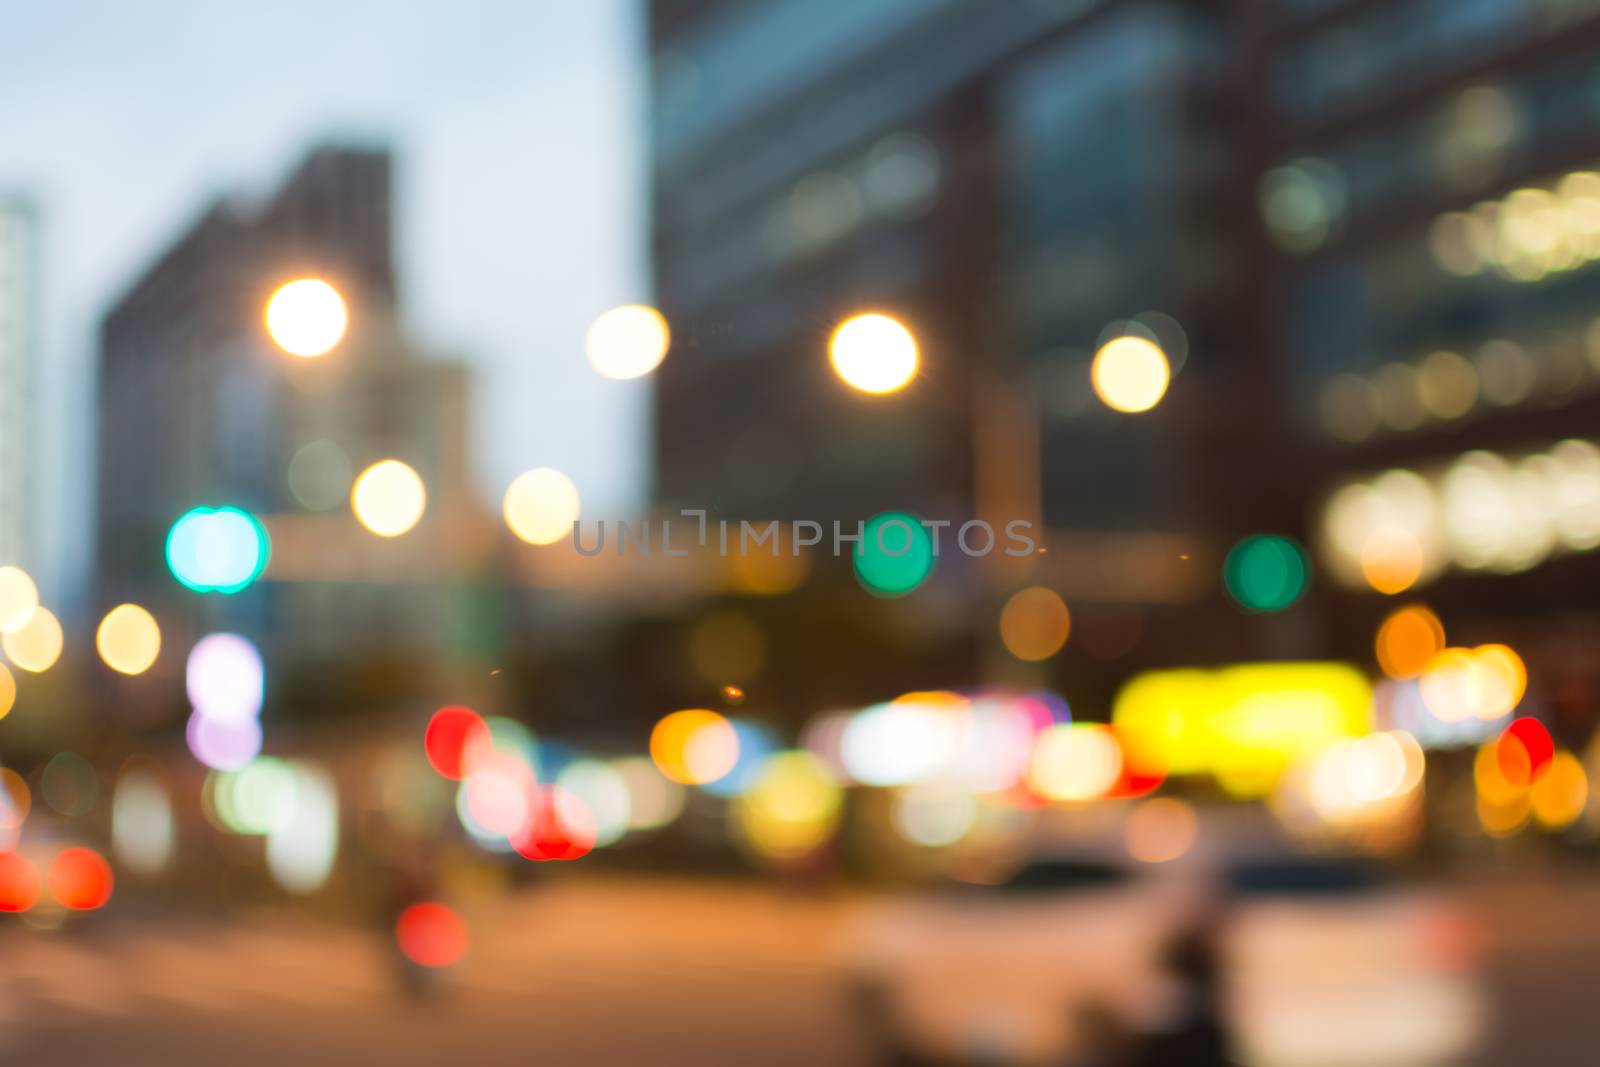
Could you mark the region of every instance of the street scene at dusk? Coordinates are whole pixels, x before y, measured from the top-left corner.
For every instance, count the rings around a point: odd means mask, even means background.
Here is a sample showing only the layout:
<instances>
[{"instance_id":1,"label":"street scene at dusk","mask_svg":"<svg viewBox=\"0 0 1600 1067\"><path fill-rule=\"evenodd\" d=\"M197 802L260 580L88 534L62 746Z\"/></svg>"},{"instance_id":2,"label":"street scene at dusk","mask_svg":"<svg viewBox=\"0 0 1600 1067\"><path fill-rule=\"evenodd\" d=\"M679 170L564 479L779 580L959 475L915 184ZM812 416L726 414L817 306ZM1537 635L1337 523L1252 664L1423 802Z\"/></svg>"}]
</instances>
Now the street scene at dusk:
<instances>
[{"instance_id":1,"label":"street scene at dusk","mask_svg":"<svg viewBox=\"0 0 1600 1067\"><path fill-rule=\"evenodd\" d=\"M1044 1067L1583 1067L1600 1045L1600 481L1600 3L1593 0L644 0L251 6L69 2L0 7L0 1063L1040 1065Z\"/></svg>"}]
</instances>

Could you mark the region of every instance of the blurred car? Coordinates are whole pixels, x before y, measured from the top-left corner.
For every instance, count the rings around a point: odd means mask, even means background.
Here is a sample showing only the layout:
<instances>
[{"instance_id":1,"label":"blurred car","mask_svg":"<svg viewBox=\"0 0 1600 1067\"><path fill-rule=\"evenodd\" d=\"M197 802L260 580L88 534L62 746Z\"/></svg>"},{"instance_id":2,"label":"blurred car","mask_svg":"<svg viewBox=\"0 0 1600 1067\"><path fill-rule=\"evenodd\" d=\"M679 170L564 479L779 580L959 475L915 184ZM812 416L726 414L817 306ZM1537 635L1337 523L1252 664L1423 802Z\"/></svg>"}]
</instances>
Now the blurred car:
<instances>
[{"instance_id":1,"label":"blurred car","mask_svg":"<svg viewBox=\"0 0 1600 1067\"><path fill-rule=\"evenodd\" d=\"M1421 1067L1462 1062L1484 1038L1489 1003L1479 966L1479 938L1474 921L1434 889L1401 885L1374 865L1341 858L1288 857L1247 861L1234 866L1227 875L1232 912L1223 944L1228 1009L1240 1061L1261 1067L1353 1067L1377 1063Z\"/></svg>"},{"instance_id":2,"label":"blurred car","mask_svg":"<svg viewBox=\"0 0 1600 1067\"><path fill-rule=\"evenodd\" d=\"M1098 857L1037 855L1003 885L959 887L883 902L865 912L855 936L854 982L865 1024L886 1055L901 1062L1043 1064L1114 1061L1173 1027L1197 1002L1193 976L1174 963L1174 948L1199 935L1214 948L1217 973L1213 989L1199 991L1237 1061L1249 1067L1436 1067L1462 1061L1482 1040L1487 1008L1472 922L1435 889L1405 886L1374 864L1351 858L1297 856L1260 838L1223 861L1145 867Z\"/></svg>"}]
</instances>

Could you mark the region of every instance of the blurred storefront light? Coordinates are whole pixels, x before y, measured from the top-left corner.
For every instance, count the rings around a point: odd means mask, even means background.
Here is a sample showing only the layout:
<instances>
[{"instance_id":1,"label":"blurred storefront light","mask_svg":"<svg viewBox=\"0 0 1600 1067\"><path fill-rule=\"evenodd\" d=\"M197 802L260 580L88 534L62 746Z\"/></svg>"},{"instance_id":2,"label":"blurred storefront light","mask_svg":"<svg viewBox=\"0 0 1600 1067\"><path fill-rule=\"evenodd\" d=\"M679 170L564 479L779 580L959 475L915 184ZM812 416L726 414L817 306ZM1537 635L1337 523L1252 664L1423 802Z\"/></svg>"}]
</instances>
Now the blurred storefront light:
<instances>
[{"instance_id":1,"label":"blurred storefront light","mask_svg":"<svg viewBox=\"0 0 1600 1067\"><path fill-rule=\"evenodd\" d=\"M1114 700L1112 722L1131 752L1149 753L1152 761L1174 775L1211 774L1233 793L1248 796L1264 795L1288 767L1313 755L1335 742L1368 734L1372 720L1372 687L1364 675L1352 666L1336 663L1263 663L1208 670L1165 670L1137 675L1125 685Z\"/></svg>"},{"instance_id":2,"label":"blurred storefront light","mask_svg":"<svg viewBox=\"0 0 1600 1067\"><path fill-rule=\"evenodd\" d=\"M1505 573L1528 570L1558 552L1582 552L1600 546L1600 449L1588 441L1567 440L1539 453L1512 458L1481 450L1464 454L1446 466L1422 472L1399 470L1344 484L1326 499L1321 518L1321 549L1334 576L1344 585L1392 592L1431 580L1448 566Z\"/></svg>"}]
</instances>

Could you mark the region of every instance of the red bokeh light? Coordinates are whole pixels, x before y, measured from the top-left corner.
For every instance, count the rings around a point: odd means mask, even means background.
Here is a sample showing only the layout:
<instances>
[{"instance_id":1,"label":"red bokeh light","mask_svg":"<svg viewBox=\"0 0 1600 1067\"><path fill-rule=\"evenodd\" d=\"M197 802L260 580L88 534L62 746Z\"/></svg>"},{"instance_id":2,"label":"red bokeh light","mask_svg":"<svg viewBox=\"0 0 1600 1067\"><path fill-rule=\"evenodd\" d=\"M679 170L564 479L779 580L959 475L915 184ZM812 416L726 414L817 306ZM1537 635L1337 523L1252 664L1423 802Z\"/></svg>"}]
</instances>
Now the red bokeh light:
<instances>
[{"instance_id":1,"label":"red bokeh light","mask_svg":"<svg viewBox=\"0 0 1600 1067\"><path fill-rule=\"evenodd\" d=\"M1502 776L1513 785L1526 786L1538 780L1551 766L1556 751L1553 739L1543 724L1530 717L1522 717L1512 722L1501 735L1496 745L1495 755Z\"/></svg>"},{"instance_id":2,"label":"red bokeh light","mask_svg":"<svg viewBox=\"0 0 1600 1067\"><path fill-rule=\"evenodd\" d=\"M72 910L94 910L104 905L111 896L113 888L113 875L109 864L100 854L89 848L75 847L61 851L50 864L47 877L50 893L57 902Z\"/></svg>"},{"instance_id":3,"label":"red bokeh light","mask_svg":"<svg viewBox=\"0 0 1600 1067\"><path fill-rule=\"evenodd\" d=\"M511 841L517 853L531 860L569 860L578 859L592 850L596 839L595 822L586 805L575 794L551 785L538 786L534 796L530 825L527 831Z\"/></svg>"},{"instance_id":4,"label":"red bokeh light","mask_svg":"<svg viewBox=\"0 0 1600 1067\"><path fill-rule=\"evenodd\" d=\"M26 857L15 851L0 853L0 912L21 912L29 910L37 901L40 893L40 877L34 864Z\"/></svg>"},{"instance_id":5,"label":"red bokeh light","mask_svg":"<svg viewBox=\"0 0 1600 1067\"><path fill-rule=\"evenodd\" d=\"M1165 764L1158 760L1154 753L1143 751L1140 746L1130 745L1123 734L1117 733L1118 741L1123 754L1123 764L1117 782L1106 795L1111 798L1138 798L1153 793L1165 782L1167 775Z\"/></svg>"},{"instance_id":6,"label":"red bokeh light","mask_svg":"<svg viewBox=\"0 0 1600 1067\"><path fill-rule=\"evenodd\" d=\"M477 713L468 708L460 706L448 706L438 710L431 718L426 728L424 740L425 752L430 765L441 775L452 780L461 780L467 774L462 762L470 743L480 737L487 737L488 727Z\"/></svg>"},{"instance_id":7,"label":"red bokeh light","mask_svg":"<svg viewBox=\"0 0 1600 1067\"><path fill-rule=\"evenodd\" d=\"M398 947L407 958L419 965L429 967L447 967L457 962L465 955L468 945L468 932L465 924L457 912L445 904L437 902L425 902L408 906L397 919L395 935Z\"/></svg>"}]
</instances>

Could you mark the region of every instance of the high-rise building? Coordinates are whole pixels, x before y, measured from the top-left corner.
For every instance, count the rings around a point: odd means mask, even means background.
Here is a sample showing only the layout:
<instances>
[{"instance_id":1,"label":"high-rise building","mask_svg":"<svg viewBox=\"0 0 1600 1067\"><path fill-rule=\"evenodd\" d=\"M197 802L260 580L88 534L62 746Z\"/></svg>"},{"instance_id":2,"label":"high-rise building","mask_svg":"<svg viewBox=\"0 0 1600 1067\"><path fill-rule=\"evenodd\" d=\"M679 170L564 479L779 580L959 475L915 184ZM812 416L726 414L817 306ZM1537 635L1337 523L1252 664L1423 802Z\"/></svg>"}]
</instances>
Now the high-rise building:
<instances>
[{"instance_id":1,"label":"high-rise building","mask_svg":"<svg viewBox=\"0 0 1600 1067\"><path fill-rule=\"evenodd\" d=\"M1586 650L1599 623L1592 592L1600 572L1600 246L1600 4L1589 0L1310 4L1274 38L1267 73L1281 116L1259 188L1263 225L1277 247L1266 293L1279 312L1275 333L1292 381L1285 398L1308 461L1307 497L1327 575L1345 589L1342 646L1357 652L1395 596L1416 597L1436 608L1453 644L1509 643L1527 659L1533 684L1528 706L1553 718L1590 721L1600 692L1600 669Z\"/></svg>"},{"instance_id":2,"label":"high-rise building","mask_svg":"<svg viewBox=\"0 0 1600 1067\"><path fill-rule=\"evenodd\" d=\"M1096 655L1160 663L1173 637L1199 659L1304 653L1307 627L1263 626L1226 603L1217 577L1226 547L1248 531L1298 526L1274 389L1277 374L1254 285L1259 267L1251 170L1259 156L1257 68L1231 61L1255 46L1249 13L1265 6L1152 0L954 0L818 6L805 0L653 4L655 270L662 309L674 327L674 352L657 374L657 484L661 505L850 522L893 507L944 520L1030 518L1048 528L1051 551L1022 568L984 570L960 558L942 559L918 618L958 620L975 648L998 646L990 607L1022 582L1045 581L1068 596L1081 640L1066 653L1077 679L1092 677ZM922 345L922 374L902 393L867 398L842 385L828 368L828 336L839 322L861 310L887 311L906 323ZM1097 347L1123 332L1152 336L1178 366L1178 386L1151 416L1118 415L1095 399L1088 367ZM960 664L951 676L971 680L975 659L931 651L921 660Z\"/></svg>"},{"instance_id":3,"label":"high-rise building","mask_svg":"<svg viewBox=\"0 0 1600 1067\"><path fill-rule=\"evenodd\" d=\"M38 458L37 417L39 286L39 228L37 211L30 201L20 196L0 194L0 563L35 565L32 540L37 502L34 496Z\"/></svg>"},{"instance_id":4,"label":"high-rise building","mask_svg":"<svg viewBox=\"0 0 1600 1067\"><path fill-rule=\"evenodd\" d=\"M326 147L310 154L271 199L260 205L228 199L214 205L135 283L104 319L101 348L97 608L128 600L149 605L169 630L174 654L163 658L163 670L181 671L182 651L200 632L225 628L247 633L279 667L272 692L302 708L325 702L354 707L379 689L407 692L450 650L458 629L451 582L475 565L483 517L468 488L465 366L419 355L398 326L390 231L390 161L386 152ZM166 540L174 522L192 508L236 505L259 517L272 539L272 558L261 581L238 596L191 592L178 585L165 563ZM349 307L349 332L330 354L308 360L287 355L268 336L263 313L270 296L281 284L307 276L329 281ZM350 509L351 479L366 466L392 457L415 469L427 489L427 510L416 530L391 543L361 529Z\"/></svg>"}]
</instances>

